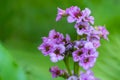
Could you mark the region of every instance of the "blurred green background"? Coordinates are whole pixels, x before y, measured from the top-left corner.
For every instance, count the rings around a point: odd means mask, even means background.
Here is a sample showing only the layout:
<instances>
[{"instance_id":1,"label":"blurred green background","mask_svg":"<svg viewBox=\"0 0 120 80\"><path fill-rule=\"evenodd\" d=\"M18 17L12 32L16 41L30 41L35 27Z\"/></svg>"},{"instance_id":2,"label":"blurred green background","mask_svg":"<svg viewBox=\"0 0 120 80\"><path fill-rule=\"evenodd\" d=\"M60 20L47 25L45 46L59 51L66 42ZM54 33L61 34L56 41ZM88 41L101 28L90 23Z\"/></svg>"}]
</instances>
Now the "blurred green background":
<instances>
[{"instance_id":1,"label":"blurred green background","mask_svg":"<svg viewBox=\"0 0 120 80\"><path fill-rule=\"evenodd\" d=\"M75 33L74 27L73 29L74 24L68 24L65 18L58 22L55 21L56 16L57 12L57 7L64 9L68 7L77 5L78 6L82 9L86 7L90 8L92 12L92 14L95 18L95 25L105 25L109 31L110 33L109 37L109 41L101 40L102 46L98 49L100 53L95 66L92 70L95 72L96 77L100 78L102 80L120 80L120 0L0 0L0 53L0 80L53 80L50 73L48 72L50 66L57 65L55 64L54 64L49 61L49 57L44 57L41 53L41 52L37 50L37 48L41 43L41 37L49 35L48 34L49 30L54 29L65 34L69 33L72 39L72 40L76 39ZM60 68L64 68L65 67L62 61L57 63L60 67ZM63 80L60 78L56 78L58 79L53 79L56 80Z\"/></svg>"}]
</instances>

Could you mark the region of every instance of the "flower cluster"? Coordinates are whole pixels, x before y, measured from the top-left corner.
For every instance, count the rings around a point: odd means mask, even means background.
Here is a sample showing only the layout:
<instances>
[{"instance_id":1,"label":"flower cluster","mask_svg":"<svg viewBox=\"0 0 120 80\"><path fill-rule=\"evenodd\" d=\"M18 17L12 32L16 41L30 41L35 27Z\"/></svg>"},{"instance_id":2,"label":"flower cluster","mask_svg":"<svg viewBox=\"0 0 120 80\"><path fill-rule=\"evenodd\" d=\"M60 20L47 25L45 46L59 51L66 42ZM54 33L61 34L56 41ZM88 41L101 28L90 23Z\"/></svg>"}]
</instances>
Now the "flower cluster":
<instances>
[{"instance_id":1,"label":"flower cluster","mask_svg":"<svg viewBox=\"0 0 120 80\"><path fill-rule=\"evenodd\" d=\"M53 67L49 69L51 70L48 70L52 73L52 77L55 78L59 76L66 77L68 77L67 72L65 70L61 70L56 66Z\"/></svg>"},{"instance_id":2,"label":"flower cluster","mask_svg":"<svg viewBox=\"0 0 120 80\"><path fill-rule=\"evenodd\" d=\"M42 52L45 56L49 55L52 62L57 62L64 59L65 55L65 52L69 51L70 47L71 48L73 47L69 45L70 43L70 38L68 34L66 34L66 37L62 36L64 35L60 33L55 31L56 30L52 30L49 32L49 36L47 37L43 37L42 40L43 38L43 43L40 45L38 49L42 51Z\"/></svg>"},{"instance_id":3,"label":"flower cluster","mask_svg":"<svg viewBox=\"0 0 120 80\"><path fill-rule=\"evenodd\" d=\"M49 36L47 37L43 37L43 43L37 48L42 51L43 55L48 56L50 56L51 61L53 62L57 62L61 60L63 60L65 63L67 70L68 71L62 70L60 70L57 66L50 68L50 72L52 73L52 77L54 78L59 76L64 78L68 80L97 80L99 79L95 78L93 72L89 70L94 66L94 65L98 56L98 53L97 48L101 47L100 46L100 39L102 38L108 40L108 37L107 37L109 33L104 26L100 26L94 27L94 18L95 17L91 16L91 12L90 9L86 8L83 10L76 6L72 6L72 7L65 9L67 10L63 10L59 8L58 7L58 12L57 14L56 21L58 21L62 19L62 17L67 17L68 24L69 23L75 23L74 27L78 36L77 35L77 40L73 41L71 41L70 37L67 33L65 38L62 33L60 33L55 31L54 29L49 32ZM74 63L77 63L75 64L74 65L74 70L72 74L71 71L69 67L70 66L68 62L69 59L67 58L72 57ZM86 71L84 72L80 72L80 75L78 69L80 67L81 67ZM77 71L77 72L75 71L76 69Z\"/></svg>"}]
</instances>

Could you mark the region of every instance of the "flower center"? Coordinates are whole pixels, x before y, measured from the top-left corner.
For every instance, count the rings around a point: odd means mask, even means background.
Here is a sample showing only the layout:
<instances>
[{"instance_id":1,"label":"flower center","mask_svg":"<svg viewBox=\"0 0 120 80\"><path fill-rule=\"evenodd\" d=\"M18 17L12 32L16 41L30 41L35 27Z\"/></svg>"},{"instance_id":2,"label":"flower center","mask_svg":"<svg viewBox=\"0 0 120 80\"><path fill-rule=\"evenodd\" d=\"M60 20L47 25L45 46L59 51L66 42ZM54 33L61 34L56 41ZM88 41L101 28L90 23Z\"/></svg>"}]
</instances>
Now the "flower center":
<instances>
[{"instance_id":1,"label":"flower center","mask_svg":"<svg viewBox=\"0 0 120 80\"><path fill-rule=\"evenodd\" d=\"M76 16L74 17L78 18L83 15L79 12L77 12L73 14Z\"/></svg>"},{"instance_id":2,"label":"flower center","mask_svg":"<svg viewBox=\"0 0 120 80\"><path fill-rule=\"evenodd\" d=\"M81 24L79 27L79 29L80 31L83 27Z\"/></svg>"},{"instance_id":3,"label":"flower center","mask_svg":"<svg viewBox=\"0 0 120 80\"><path fill-rule=\"evenodd\" d=\"M67 43L66 39L64 38L62 41L66 43Z\"/></svg>"},{"instance_id":4,"label":"flower center","mask_svg":"<svg viewBox=\"0 0 120 80\"><path fill-rule=\"evenodd\" d=\"M58 76L60 74L60 70L57 70L56 73Z\"/></svg>"},{"instance_id":5,"label":"flower center","mask_svg":"<svg viewBox=\"0 0 120 80\"><path fill-rule=\"evenodd\" d=\"M80 25L78 26L79 30L86 29L86 27L84 25Z\"/></svg>"},{"instance_id":6,"label":"flower center","mask_svg":"<svg viewBox=\"0 0 120 80\"><path fill-rule=\"evenodd\" d=\"M88 52L89 56L91 53L91 51L89 49Z\"/></svg>"},{"instance_id":7,"label":"flower center","mask_svg":"<svg viewBox=\"0 0 120 80\"><path fill-rule=\"evenodd\" d=\"M87 58L84 60L84 64L85 63L89 62L89 58Z\"/></svg>"},{"instance_id":8,"label":"flower center","mask_svg":"<svg viewBox=\"0 0 120 80\"><path fill-rule=\"evenodd\" d=\"M45 49L47 51L51 50L50 49L50 46L46 46Z\"/></svg>"},{"instance_id":9,"label":"flower center","mask_svg":"<svg viewBox=\"0 0 120 80\"><path fill-rule=\"evenodd\" d=\"M57 35L54 35L53 39L54 37L54 39L59 38L59 35L55 34Z\"/></svg>"},{"instance_id":10,"label":"flower center","mask_svg":"<svg viewBox=\"0 0 120 80\"><path fill-rule=\"evenodd\" d=\"M57 49L53 52L57 55L58 54L60 54L60 50L58 49Z\"/></svg>"},{"instance_id":11,"label":"flower center","mask_svg":"<svg viewBox=\"0 0 120 80\"><path fill-rule=\"evenodd\" d=\"M78 56L81 56L83 53L81 50L78 52Z\"/></svg>"}]
</instances>

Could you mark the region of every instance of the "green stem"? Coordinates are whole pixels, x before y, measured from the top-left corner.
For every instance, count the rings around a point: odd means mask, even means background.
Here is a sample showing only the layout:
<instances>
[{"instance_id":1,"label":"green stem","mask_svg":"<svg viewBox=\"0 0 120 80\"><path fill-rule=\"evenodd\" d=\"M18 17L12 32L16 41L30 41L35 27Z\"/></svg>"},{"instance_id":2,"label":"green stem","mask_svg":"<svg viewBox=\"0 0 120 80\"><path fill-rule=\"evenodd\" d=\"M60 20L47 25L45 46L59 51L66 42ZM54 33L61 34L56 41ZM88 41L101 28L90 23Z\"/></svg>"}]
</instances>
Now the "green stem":
<instances>
[{"instance_id":1,"label":"green stem","mask_svg":"<svg viewBox=\"0 0 120 80\"><path fill-rule=\"evenodd\" d=\"M72 75L69 65L69 57L65 57L64 60L65 65L69 74Z\"/></svg>"},{"instance_id":2,"label":"green stem","mask_svg":"<svg viewBox=\"0 0 120 80\"><path fill-rule=\"evenodd\" d=\"M81 36L77 35L77 40L80 40Z\"/></svg>"},{"instance_id":3,"label":"green stem","mask_svg":"<svg viewBox=\"0 0 120 80\"><path fill-rule=\"evenodd\" d=\"M78 62L74 62L74 75L78 76L79 72L79 66ZM77 40L80 40L81 38L81 36L77 35Z\"/></svg>"},{"instance_id":4,"label":"green stem","mask_svg":"<svg viewBox=\"0 0 120 80\"><path fill-rule=\"evenodd\" d=\"M79 71L79 66L78 62L74 62L74 75L77 75L78 77Z\"/></svg>"}]
</instances>

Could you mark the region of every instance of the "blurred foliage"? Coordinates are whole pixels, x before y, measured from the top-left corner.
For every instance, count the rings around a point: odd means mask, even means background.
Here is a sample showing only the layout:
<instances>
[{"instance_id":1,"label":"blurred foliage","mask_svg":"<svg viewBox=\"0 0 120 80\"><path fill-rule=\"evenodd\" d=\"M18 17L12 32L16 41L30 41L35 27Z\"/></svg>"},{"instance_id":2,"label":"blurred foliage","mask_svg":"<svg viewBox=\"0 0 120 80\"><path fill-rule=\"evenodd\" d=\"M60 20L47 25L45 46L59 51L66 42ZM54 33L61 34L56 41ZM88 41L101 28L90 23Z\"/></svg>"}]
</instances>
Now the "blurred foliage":
<instances>
[{"instance_id":1,"label":"blurred foliage","mask_svg":"<svg viewBox=\"0 0 120 80\"><path fill-rule=\"evenodd\" d=\"M73 5L76 5L83 9L86 7L90 8L92 12L92 14L95 18L95 25L105 25L109 31L110 33L109 38L109 42L102 40L102 44L100 48L99 49L100 54L96 64L93 70L95 73L95 75L103 80L119 80L120 68L120 57L119 59L120 53L120 32L119 28L120 24L120 0L0 0L0 39L2 43L9 52L13 57L16 61L22 68L26 74L28 79L29 80L52 80L51 75L48 71L50 66L55 65L49 61L49 57L44 57L37 49L38 46L41 42L41 37L46 36L47 36L49 30L54 28L55 29L65 34L67 33L70 34L70 35L73 40L76 39L76 33L73 27L75 25L71 24L68 24L66 20L64 19L63 19L59 22L55 22L55 19L57 11L57 7L63 8L64 9ZM11 57L10 57L4 52L2 47L0 47L0 66L1 64L0 68L0 79L2 76L6 79L2 79L5 80L24 80L21 76L24 78L24 73L22 74L22 70L18 68L16 69L12 63ZM57 63L62 69L64 66L63 62L58 62L60 63ZM10 73L11 70L14 73L10 74L6 73ZM1 73L1 70L5 70L4 72L2 71ZM59 78L55 80L61 80ZM13 78L11 77L9 76L13 76ZM21 72L16 72L19 71ZM18 76L20 77L15 77Z\"/></svg>"},{"instance_id":2,"label":"blurred foliage","mask_svg":"<svg viewBox=\"0 0 120 80\"><path fill-rule=\"evenodd\" d=\"M3 48L1 44L0 45L0 80L26 80L26 76L23 71L13 59L10 55L11 54L7 54L9 53Z\"/></svg>"}]
</instances>

